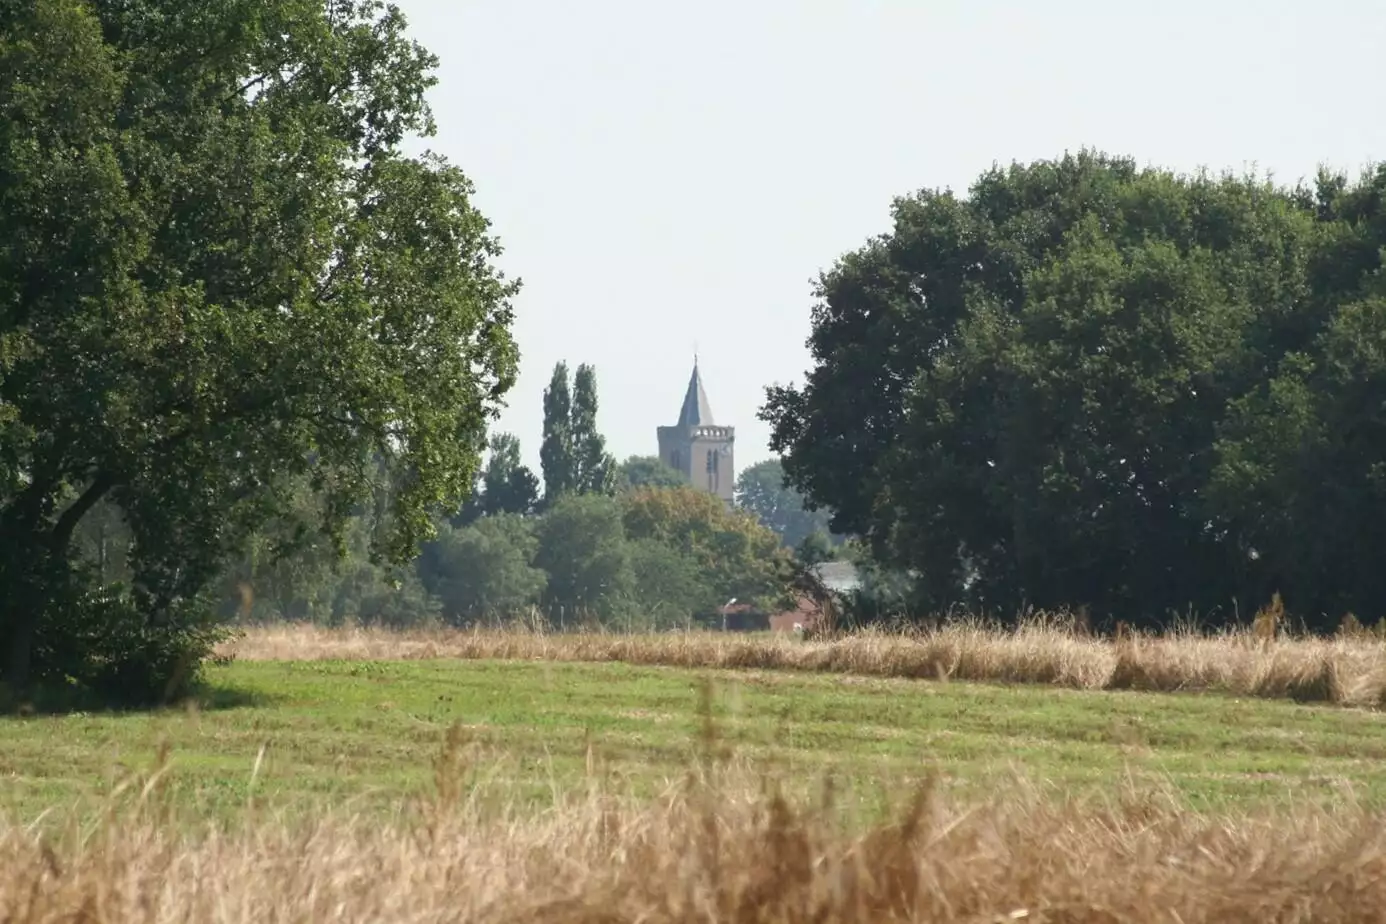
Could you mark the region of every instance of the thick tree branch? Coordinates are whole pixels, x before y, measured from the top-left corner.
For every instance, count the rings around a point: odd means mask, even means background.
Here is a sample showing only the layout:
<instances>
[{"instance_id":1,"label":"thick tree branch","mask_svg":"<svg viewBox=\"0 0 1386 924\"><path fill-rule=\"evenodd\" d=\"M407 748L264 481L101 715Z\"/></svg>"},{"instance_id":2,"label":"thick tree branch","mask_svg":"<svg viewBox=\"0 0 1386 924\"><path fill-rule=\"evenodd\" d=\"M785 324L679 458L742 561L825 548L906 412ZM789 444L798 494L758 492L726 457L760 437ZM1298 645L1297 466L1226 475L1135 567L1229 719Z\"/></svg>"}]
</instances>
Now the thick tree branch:
<instances>
[{"instance_id":1,"label":"thick tree branch","mask_svg":"<svg viewBox=\"0 0 1386 924\"><path fill-rule=\"evenodd\" d=\"M241 98L252 89L264 83L267 79L269 75L266 73L262 73L243 84L233 93L228 95L225 102L230 102L236 99Z\"/></svg>"},{"instance_id":2,"label":"thick tree branch","mask_svg":"<svg viewBox=\"0 0 1386 924\"><path fill-rule=\"evenodd\" d=\"M115 485L115 478L104 471L97 474L94 480L80 496L60 516L50 535L51 552L58 555L65 551L79 522Z\"/></svg>"}]
</instances>

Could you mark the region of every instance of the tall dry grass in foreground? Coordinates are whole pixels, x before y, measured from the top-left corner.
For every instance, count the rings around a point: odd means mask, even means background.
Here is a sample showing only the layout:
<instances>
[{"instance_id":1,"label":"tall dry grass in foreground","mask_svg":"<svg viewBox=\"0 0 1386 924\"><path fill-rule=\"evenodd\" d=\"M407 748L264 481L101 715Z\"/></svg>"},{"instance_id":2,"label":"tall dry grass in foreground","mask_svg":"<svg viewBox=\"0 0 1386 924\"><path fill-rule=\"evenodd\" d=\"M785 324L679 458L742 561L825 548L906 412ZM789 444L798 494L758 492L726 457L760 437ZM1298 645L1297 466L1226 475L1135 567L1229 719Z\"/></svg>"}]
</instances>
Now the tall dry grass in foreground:
<instances>
[{"instance_id":1,"label":"tall dry grass in foreground","mask_svg":"<svg viewBox=\"0 0 1386 924\"><path fill-rule=\"evenodd\" d=\"M393 659L505 659L607 662L694 668L795 670L873 676L1055 685L1080 689L1129 689L1153 691L1207 691L1374 708L1386 706L1386 644L1369 634L1321 638L1259 637L1253 630L1208 637L1188 632L1128 636L1116 641L1082 634L1055 622L1033 622L1011 632L970 624L951 624L937 629L906 633L867 631L814 642L785 636L705 632L629 635L605 633L551 634L522 630L441 630L400 632L372 629L324 629L306 625L248 628L242 636L222 647L221 653L248 660Z\"/></svg>"},{"instance_id":2,"label":"tall dry grass in foreground","mask_svg":"<svg viewBox=\"0 0 1386 924\"><path fill-rule=\"evenodd\" d=\"M1070 924L1236 922L1381 921L1386 900L1386 817L1351 806L1329 812L1309 808L1252 816L1210 818L1192 814L1157 795L1086 804L1049 800L1021 783L989 805L952 805L936 785L924 788L893 824L855 835L838 823L831 805L796 807L760 787L744 767L711 767L644 805L594 788L545 816L481 815L447 774L430 803L384 827L338 816L296 828L271 819L193 834L160 814L156 780L146 783L137 808L91 830L75 828L52 841L0 822L0 919L10 924L162 922L538 922L542 924L701 922L1066 922Z\"/></svg>"}]
</instances>

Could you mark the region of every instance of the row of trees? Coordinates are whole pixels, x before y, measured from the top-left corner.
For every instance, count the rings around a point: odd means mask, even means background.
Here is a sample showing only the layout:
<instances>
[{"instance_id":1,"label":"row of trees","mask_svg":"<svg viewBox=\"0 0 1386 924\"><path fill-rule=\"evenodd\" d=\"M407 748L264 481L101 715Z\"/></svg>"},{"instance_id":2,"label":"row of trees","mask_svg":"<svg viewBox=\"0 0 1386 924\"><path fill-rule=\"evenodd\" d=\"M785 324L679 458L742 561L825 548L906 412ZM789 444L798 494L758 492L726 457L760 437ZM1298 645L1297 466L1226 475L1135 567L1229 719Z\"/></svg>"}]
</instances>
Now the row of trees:
<instances>
[{"instance_id":1,"label":"row of trees","mask_svg":"<svg viewBox=\"0 0 1386 924\"><path fill-rule=\"evenodd\" d=\"M596 430L595 373L583 365L571 385L562 365L545 395L542 496L512 437L489 433L517 373L511 303L520 286L493 265L500 251L465 175L436 154L407 155L406 140L434 133L426 96L438 61L411 38L400 10L369 0L282 0L205 8L173 0L33 0L9 5L0 20L0 686L22 692L37 683L137 699L183 690L219 637L216 615L269 600L282 615L439 609L455 618L531 602L612 613L623 594L651 603L655 578L672 581L662 599L686 598L690 609L719 594L767 594L774 536L747 517L704 509L688 492L614 495L624 484L671 483L670 473L642 459L617 467ZM581 547L587 528L606 536L607 577L592 583L561 536ZM522 549L504 563L496 590L475 591L487 547ZM418 549L446 519L445 534L429 546L434 572L420 572Z\"/></svg>"},{"instance_id":2,"label":"row of trees","mask_svg":"<svg viewBox=\"0 0 1386 924\"><path fill-rule=\"evenodd\" d=\"M512 433L493 432L485 465L476 473L472 494L456 512L439 511L435 518L436 538L423 544L418 558L401 562L374 560L369 553L375 520L365 508L346 519L341 545L307 528L321 516L321 499L307 479L301 479L286 508L253 533L244 554L231 560L214 585L216 608L224 620L309 620L330 624L354 621L400 627L442 622L461 625L529 617L560 626L594 622L633 628L668 627L711 616L728 598L773 608L782 602L795 565L789 543L803 540L813 519L784 485L777 462L766 463L743 476L760 503L760 511L728 510L718 498L693 488L684 476L655 458L636 456L617 466L596 424L597 388L593 367L580 365L570 400L566 364L559 362L545 398L544 487L522 461L521 444ZM132 534L116 507L102 503L77 532L77 558L97 564L101 587L128 581Z\"/></svg>"},{"instance_id":3,"label":"row of trees","mask_svg":"<svg viewBox=\"0 0 1386 924\"><path fill-rule=\"evenodd\" d=\"M738 484L742 510L729 511L718 498L693 488L685 476L652 456L631 456L618 466L597 426L598 392L594 367L582 363L571 380L566 362L558 362L545 392L541 458L543 483L522 463L520 442L512 433L493 434L488 458L468 502L424 549L413 576L423 591L400 595L390 605L408 605L398 612L359 611L355 617L395 622L437 617L454 624L509 618L528 611L556 626L589 621L643 628L682 625L714 613L719 604L731 599L771 607L784 604L795 561L821 559L831 554L825 514L807 512L798 494L786 486L778 460L769 460L744 472Z\"/></svg>"},{"instance_id":4,"label":"row of trees","mask_svg":"<svg viewBox=\"0 0 1386 924\"><path fill-rule=\"evenodd\" d=\"M598 395L595 367L581 363L572 377L566 362L557 362L544 394L541 457L542 481L523 463L519 438L507 432L494 433L489 440L489 459L474 481L472 495L451 522L456 526L467 525L482 516L504 513L523 515L539 512L562 496L593 494L611 496L621 491L643 487L678 487L690 484L686 477L654 456L634 455L618 465L606 448L606 442L597 425ZM738 507L751 513L779 536L784 545L795 549L808 540L832 548L841 545L843 537L831 533L827 509L810 510L799 492L788 485L780 459L770 458L747 468L738 476L735 492Z\"/></svg>"},{"instance_id":5,"label":"row of trees","mask_svg":"<svg viewBox=\"0 0 1386 924\"><path fill-rule=\"evenodd\" d=\"M366 554L368 523L358 520L342 560L324 544L312 544L280 559L267 551L270 541L262 540L220 579L220 612L224 619L246 621L306 620L329 625L351 622L398 627L417 627L440 623L460 626L529 619L558 628L592 624L618 628L670 628L714 618L718 607L731 598L771 607L783 604L795 561L775 535L746 514L729 510L714 497L690 487L632 489L614 495L564 495L540 514L486 513L463 526L440 521L436 538L425 543L417 560L402 566L373 565Z\"/></svg>"},{"instance_id":6,"label":"row of trees","mask_svg":"<svg viewBox=\"0 0 1386 924\"><path fill-rule=\"evenodd\" d=\"M543 425L541 451L542 491L539 478L522 462L519 438L504 432L493 434L489 442L489 461L474 481L470 498L453 520L456 525L465 525L480 516L507 513L525 515L539 511L566 495L612 495L621 484L621 471L606 448L605 439L597 427L598 400L595 367L581 363L572 377L565 361L555 364L550 383L543 393ZM663 476L664 483L675 483Z\"/></svg>"},{"instance_id":7,"label":"row of trees","mask_svg":"<svg viewBox=\"0 0 1386 924\"><path fill-rule=\"evenodd\" d=\"M614 496L596 494L563 496L540 516L524 517L513 514L485 517L465 527L444 527L438 540L426 546L418 566L423 585L438 598L441 616L450 623L463 624L513 617L531 608L541 620L559 627L588 623L645 628L683 626L715 615L718 606L731 598L768 606L782 605L793 563L775 535L747 515L729 510L713 496L690 487L633 489Z\"/></svg>"},{"instance_id":8,"label":"row of trees","mask_svg":"<svg viewBox=\"0 0 1386 924\"><path fill-rule=\"evenodd\" d=\"M984 173L965 196L928 190L895 201L893 229L840 259L819 281L810 342L814 365L803 387L771 387L763 411L791 483L833 514L833 529L865 538L878 561L913 574L915 606L934 612L957 603L1009 615L1028 607L1087 607L1094 617L1153 623L1179 612L1218 620L1244 616L1279 591L1292 613L1325 628L1352 611L1364 619L1386 615L1386 572L1378 562L1386 525L1386 165L1356 179L1323 173L1313 185L1288 188L1252 177L1184 176L1086 152Z\"/></svg>"},{"instance_id":9,"label":"row of trees","mask_svg":"<svg viewBox=\"0 0 1386 924\"><path fill-rule=\"evenodd\" d=\"M1183 176L1092 153L989 171L963 196L928 190L895 202L893 227L821 275L810 343L815 365L803 387L772 387L762 410L783 460L744 471L732 512L647 456L616 464L598 430L595 370L559 364L545 396L540 478L523 466L518 441L491 429L517 373L511 302L519 287L493 265L500 251L465 174L436 155L408 156L405 141L434 131L425 98L437 61L409 37L401 12L370 0L280 0L205 8L173 0L30 0L0 18L0 682L19 690L35 681L138 697L182 688L218 638L215 616L273 603L280 616L401 618L412 611L464 622L518 607L604 619L682 619L724 596L767 600L783 589L790 547L819 558L843 535L869 546L873 575L910 575L910 606L933 612L957 604L1009 614L1027 607L1087 607L1095 616L1156 623L1173 612L1236 616L1281 591L1291 610L1322 626L1350 611L1371 620L1386 612L1386 571L1376 565L1386 507L1386 167L1289 188L1254 178Z\"/></svg>"}]
</instances>

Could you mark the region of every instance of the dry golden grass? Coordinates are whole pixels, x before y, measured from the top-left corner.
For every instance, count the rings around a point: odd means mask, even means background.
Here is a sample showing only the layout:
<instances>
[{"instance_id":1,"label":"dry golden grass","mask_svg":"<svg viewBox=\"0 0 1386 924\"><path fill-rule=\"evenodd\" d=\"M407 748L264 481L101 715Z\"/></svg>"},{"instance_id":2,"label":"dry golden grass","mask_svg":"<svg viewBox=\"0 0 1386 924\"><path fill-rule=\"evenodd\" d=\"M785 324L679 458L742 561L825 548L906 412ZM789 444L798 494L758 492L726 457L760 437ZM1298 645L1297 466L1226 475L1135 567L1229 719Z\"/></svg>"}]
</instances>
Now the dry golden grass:
<instances>
[{"instance_id":1,"label":"dry golden grass","mask_svg":"<svg viewBox=\"0 0 1386 924\"><path fill-rule=\"evenodd\" d=\"M544 812L502 807L483 797L486 764L455 725L438 757L431 796L383 821L330 812L307 823L273 815L254 800L255 761L245 813L228 826L200 822L173 794L166 755L151 774L129 776L112 796L108 816L28 825L0 819L0 921L10 924L165 922L538 922L542 924L718 922L1061 922L1065 924L1379 921L1386 906L1386 815L1345 797L1332 807L1281 803L1238 814L1200 815L1167 792L1124 789L1118 797L1063 797L1016 779L985 803L961 804L935 777L881 825L864 827L826 785L822 800L804 799L805 781L787 781L794 794L784 798L748 764L722 757L706 685L699 764L655 800L639 801L607 782L590 757L588 779ZM303 627L251 630L232 647L242 658L543 658L709 667L755 667L1111 687L1196 688L1365 702L1380 692L1380 643L1178 636L1103 641L1036 624L1015 634L959 627L905 637L874 633L817 642L704 634L664 636L548 636L511 632L426 633L326 632Z\"/></svg>"},{"instance_id":2,"label":"dry golden grass","mask_svg":"<svg viewBox=\"0 0 1386 924\"><path fill-rule=\"evenodd\" d=\"M1086 635L1054 621L1036 621L1009 632L971 624L954 624L933 630L904 633L866 631L813 642L788 636L702 632L631 635L607 633L551 634L522 630L443 630L398 632L368 629L324 629L306 625L249 628L220 652L246 660L391 659L448 658L613 662L693 668L753 668L986 682L1045 684L1084 689L1136 689L1150 691L1212 691L1247 696L1293 699L1374 708L1386 705L1386 643L1365 632L1326 638L1268 637L1258 629L1210 637L1181 631L1160 635L1125 635L1117 641Z\"/></svg>"},{"instance_id":3,"label":"dry golden grass","mask_svg":"<svg viewBox=\"0 0 1386 924\"><path fill-rule=\"evenodd\" d=\"M1358 807L1281 809L1269 814L1204 818L1155 793L1087 804L1048 798L1020 782L988 805L955 806L936 784L925 787L891 825L863 832L845 825L830 803L795 807L760 785L746 766L706 766L656 800L642 804L602 790L600 784L543 817L483 814L470 802L444 758L434 799L383 827L339 816L296 827L273 820L189 834L162 814L156 778L147 782L138 807L92 829L80 828L47 840L20 827L0 825L0 919L15 924L74 922L500 922L579 924L586 922L998 922L1227 922L1348 922L1380 920L1386 897L1386 819Z\"/></svg>"}]
</instances>

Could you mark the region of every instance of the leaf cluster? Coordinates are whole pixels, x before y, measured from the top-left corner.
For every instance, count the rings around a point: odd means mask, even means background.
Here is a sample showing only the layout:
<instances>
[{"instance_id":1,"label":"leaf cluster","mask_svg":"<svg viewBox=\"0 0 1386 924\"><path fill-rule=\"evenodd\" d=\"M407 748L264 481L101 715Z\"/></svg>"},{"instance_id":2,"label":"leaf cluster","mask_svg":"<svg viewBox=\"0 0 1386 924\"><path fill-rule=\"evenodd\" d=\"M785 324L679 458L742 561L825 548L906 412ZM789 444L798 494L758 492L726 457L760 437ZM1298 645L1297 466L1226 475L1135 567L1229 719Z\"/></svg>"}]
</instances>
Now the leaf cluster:
<instances>
[{"instance_id":1,"label":"leaf cluster","mask_svg":"<svg viewBox=\"0 0 1386 924\"><path fill-rule=\"evenodd\" d=\"M771 388L763 410L790 484L833 513L833 530L862 537L880 562L916 574L915 603L933 611L958 603L1011 616L1027 608L1089 607L1094 615L1151 623L1190 609L1212 619L1251 613L1276 591L1311 624L1335 625L1341 613L1379 611L1386 587L1370 552L1386 518L1380 460L1386 452L1383 250L1386 246L1386 166L1352 181L1325 173L1313 185L1285 188L1253 176L1181 175L1086 151L1072 156L987 171L964 196L929 190L895 200L892 230L845 256L819 279L810 344L815 364L803 386Z\"/></svg>"}]
</instances>

